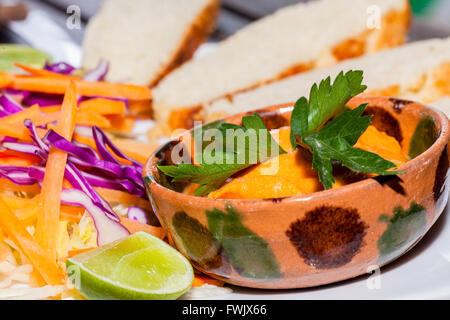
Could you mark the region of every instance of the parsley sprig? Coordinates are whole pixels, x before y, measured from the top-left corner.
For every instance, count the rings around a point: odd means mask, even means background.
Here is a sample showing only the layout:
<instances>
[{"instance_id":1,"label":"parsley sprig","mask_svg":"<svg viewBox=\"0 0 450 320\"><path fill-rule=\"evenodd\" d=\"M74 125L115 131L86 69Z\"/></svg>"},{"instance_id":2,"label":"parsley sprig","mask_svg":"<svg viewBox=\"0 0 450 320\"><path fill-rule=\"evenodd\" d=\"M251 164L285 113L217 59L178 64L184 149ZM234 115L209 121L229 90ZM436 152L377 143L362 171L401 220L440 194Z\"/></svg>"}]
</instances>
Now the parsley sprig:
<instances>
[{"instance_id":1,"label":"parsley sprig","mask_svg":"<svg viewBox=\"0 0 450 320\"><path fill-rule=\"evenodd\" d=\"M319 178L325 189L330 189L335 181L333 174L332 160L338 161L344 166L356 172L369 174L388 175L396 175L402 173L401 171L386 171L395 167L393 163L376 154L353 147L371 123L372 116L362 116L367 104L360 105L357 109L345 111L345 104L352 98L365 90L366 86L362 85L363 75L362 71L350 71L345 74L341 72L331 86L330 76L321 82L319 86L315 84L311 90L309 102L305 97L300 98L295 105L291 118L291 141L294 148L303 147L310 149L313 155L313 168L318 172Z\"/></svg>"},{"instance_id":2,"label":"parsley sprig","mask_svg":"<svg viewBox=\"0 0 450 320\"><path fill-rule=\"evenodd\" d=\"M396 165L376 154L353 147L371 123L372 116L362 116L368 104L364 104L353 110L349 110L345 105L349 100L364 91L367 87L362 84L363 76L363 71L340 72L332 85L330 77L312 86L309 99L302 97L296 102L291 117L291 142L294 148L304 148L310 150L313 156L313 167L318 173L319 178L325 189L331 189L334 182L332 160L340 162L344 166L356 172L369 174L392 175L403 173L402 171L387 171ZM201 185L194 194L199 195L205 195L219 188L233 175L255 164L260 163L280 154L286 153L273 138L259 115L255 114L250 116L243 117L241 126L218 121L200 128L200 137L203 138L203 131L209 129L216 129L220 132L218 141L214 140L210 143L201 142L201 153L195 155L201 166L181 163L176 166L158 166L159 170L167 176L172 177L172 182L182 181ZM257 131L266 130L262 137L266 143L264 149L260 149L261 135L257 134L256 145L246 138L245 144L232 143L233 149L227 149L228 143L231 139L237 139L235 135L237 130L247 131L251 129ZM207 163L204 159L212 158L221 160L214 163ZM194 137L199 130L195 129ZM256 162L251 161L252 155Z\"/></svg>"},{"instance_id":3,"label":"parsley sprig","mask_svg":"<svg viewBox=\"0 0 450 320\"><path fill-rule=\"evenodd\" d=\"M259 115L255 114L254 115L243 117L241 126L225 123L222 121L217 122L202 128L202 131L206 129L216 129L222 134L220 141L214 141L209 144L203 145L200 160L197 154L196 159L200 161L201 166L180 163L178 166L158 166L159 170L166 175L173 178L172 182L178 182L180 181L193 183L202 185L196 190L195 195L205 195L217 189L224 184L226 180L236 173L249 167L257 163L261 163L274 156L287 152L281 148L273 138ZM246 136L243 144L238 144L236 132L241 129L244 133L249 130L254 130L256 141L251 141L250 137ZM214 163L208 163L204 160L212 158L221 160ZM234 143L226 143L231 139L235 139ZM226 146L233 146L233 149L227 149ZM267 140L262 144L261 138ZM200 133L200 138L203 138L203 132ZM259 148L265 146L264 150Z\"/></svg>"}]
</instances>

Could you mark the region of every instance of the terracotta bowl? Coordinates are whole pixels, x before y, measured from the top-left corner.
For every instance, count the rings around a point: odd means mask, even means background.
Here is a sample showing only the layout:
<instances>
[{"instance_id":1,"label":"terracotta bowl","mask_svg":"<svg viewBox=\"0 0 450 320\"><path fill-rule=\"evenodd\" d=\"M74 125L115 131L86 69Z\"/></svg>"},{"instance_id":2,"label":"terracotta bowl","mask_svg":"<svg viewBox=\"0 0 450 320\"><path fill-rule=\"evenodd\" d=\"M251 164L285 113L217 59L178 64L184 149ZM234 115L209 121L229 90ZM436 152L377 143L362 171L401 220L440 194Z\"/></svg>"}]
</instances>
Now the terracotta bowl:
<instances>
[{"instance_id":1,"label":"terracotta bowl","mask_svg":"<svg viewBox=\"0 0 450 320\"><path fill-rule=\"evenodd\" d=\"M174 185L168 186L166 177L158 172L157 164L172 164L170 155L177 141L173 141L165 145L152 155L143 171L149 197L155 212L173 244L187 257L198 270L228 283L245 287L275 289L312 287L339 281L365 274L394 260L409 250L419 241L435 222L443 211L449 198L450 182L448 178L449 164L447 149L449 141L449 122L445 115L418 103L383 97L357 97L348 104L353 108L363 103L369 103L366 112L374 115L373 124L379 129L396 138L412 159L400 167L407 174L391 177L379 177L367 179L335 189L305 195L259 200L234 200L212 199L186 195L179 192L182 186ZM257 110L270 130L288 125L293 105L289 104ZM227 122L240 124L243 114L226 118Z\"/></svg>"}]
</instances>

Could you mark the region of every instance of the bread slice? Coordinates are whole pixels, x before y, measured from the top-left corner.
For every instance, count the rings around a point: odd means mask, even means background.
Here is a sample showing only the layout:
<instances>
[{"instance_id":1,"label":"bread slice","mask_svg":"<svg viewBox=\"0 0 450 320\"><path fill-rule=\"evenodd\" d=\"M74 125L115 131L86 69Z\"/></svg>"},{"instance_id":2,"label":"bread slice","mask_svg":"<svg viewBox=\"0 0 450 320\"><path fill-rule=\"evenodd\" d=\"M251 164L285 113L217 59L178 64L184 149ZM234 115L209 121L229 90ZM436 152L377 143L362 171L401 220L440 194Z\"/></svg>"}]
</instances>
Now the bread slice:
<instances>
[{"instance_id":1,"label":"bread slice","mask_svg":"<svg viewBox=\"0 0 450 320\"><path fill-rule=\"evenodd\" d=\"M450 95L450 38L446 39L434 39L412 43L396 48L358 58L345 61L334 66L301 74L234 96L232 100L222 99L213 103L205 108L207 113L206 118L209 120L231 114L245 112L267 106L281 103L294 102L301 96L309 96L309 91L313 83L330 76L334 79L340 71L357 70L364 70L364 82L368 87L365 94L370 95L382 95L420 101L427 103L438 99L446 95Z\"/></svg>"},{"instance_id":2,"label":"bread slice","mask_svg":"<svg viewBox=\"0 0 450 320\"><path fill-rule=\"evenodd\" d=\"M224 97L231 98L237 94L286 77L298 73L335 64L339 61L399 45L404 42L410 19L409 0L319 0L287 7L246 27L219 44L217 50L199 59L192 60L168 75L154 90L154 101L153 108L156 120L161 124L165 124L170 130L192 127L192 120L201 116L202 106L213 101ZM380 25L377 29L377 20Z\"/></svg>"},{"instance_id":3,"label":"bread slice","mask_svg":"<svg viewBox=\"0 0 450 320\"><path fill-rule=\"evenodd\" d=\"M91 68L97 65L99 59L103 58L110 62L110 70L107 77L107 81L118 82L123 82L142 85L154 86L170 71L191 58L196 49L206 38L213 29L218 11L220 0L106 0L97 14L90 21L86 29L83 46L84 51L83 64L85 68Z\"/></svg>"}]
</instances>

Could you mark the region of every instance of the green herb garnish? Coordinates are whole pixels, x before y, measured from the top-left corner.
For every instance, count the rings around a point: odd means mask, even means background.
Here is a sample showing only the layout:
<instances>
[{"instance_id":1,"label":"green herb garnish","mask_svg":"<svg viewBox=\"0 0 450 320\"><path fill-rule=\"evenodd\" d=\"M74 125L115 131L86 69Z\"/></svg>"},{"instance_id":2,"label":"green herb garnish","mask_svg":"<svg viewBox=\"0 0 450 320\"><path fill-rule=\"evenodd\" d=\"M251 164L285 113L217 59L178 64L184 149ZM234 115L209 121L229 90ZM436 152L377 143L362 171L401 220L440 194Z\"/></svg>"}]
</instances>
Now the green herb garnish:
<instances>
[{"instance_id":1,"label":"green herb garnish","mask_svg":"<svg viewBox=\"0 0 450 320\"><path fill-rule=\"evenodd\" d=\"M295 105L291 118L291 141L294 147L306 147L311 149L313 156L313 169L318 171L319 178L325 189L330 189L335 181L332 173L333 169L331 160L339 161L344 166L356 172L383 175L395 175L403 172L397 171L386 171L397 166L393 163L384 159L376 154L353 147L371 123L372 116L361 116L368 104L362 105L355 109L343 112L327 123L327 121L345 108L345 104L352 98L365 90L367 86L361 85L363 77L362 71L350 71L345 74L341 72L331 86L329 77L321 82L319 86L315 84L312 88L309 101L304 97L300 98Z\"/></svg>"},{"instance_id":2,"label":"green herb garnish","mask_svg":"<svg viewBox=\"0 0 450 320\"><path fill-rule=\"evenodd\" d=\"M239 126L222 122L218 122L213 126L209 126L208 129L217 129L220 134L219 140L214 141L207 145L202 146L201 159L196 154L196 159L200 162L201 166L180 163L178 166L158 166L158 169L166 175L173 178L173 182L183 181L202 185L196 190L195 195L205 195L219 188L229 178L236 173L253 165L261 162L280 154L287 153L277 143L273 138L259 115L255 114L254 115L243 117L242 122L243 126ZM244 133L249 133L249 130L253 130L255 140L251 141L250 136ZM239 134L244 134L243 144L237 142ZM207 159L215 159L215 163L208 163ZM265 144L260 141L261 137L266 139ZM261 135L261 130L265 130L265 134ZM231 145L233 148L226 148ZM259 147L264 145L264 149Z\"/></svg>"},{"instance_id":3,"label":"green herb garnish","mask_svg":"<svg viewBox=\"0 0 450 320\"><path fill-rule=\"evenodd\" d=\"M403 171L386 171L395 167L393 163L384 159L376 154L353 147L371 123L372 116L362 116L367 104L361 106L351 111L345 104L352 98L363 92L367 87L362 85L363 71L340 72L332 85L330 77L311 87L309 102L306 97L300 98L295 104L291 117L291 142L294 148L304 148L310 150L313 155L313 169L317 170L319 178L325 189L330 189L334 182L332 160L340 162L344 166L356 172L383 175L397 175ZM234 174L251 166L265 161L280 154L286 153L273 138L259 115L255 115L243 117L241 126L218 121L194 130L194 136L199 135L201 152L194 156L202 166L181 163L177 166L158 166L159 170L167 176L172 177L174 182L182 181L201 185L194 194L203 196L219 188ZM256 132L256 137L253 141L246 135L244 143L238 143L237 132L249 133L249 129ZM205 130L215 129L218 134L211 142L205 143L203 139ZM261 134L261 129L266 132Z\"/></svg>"}]
</instances>

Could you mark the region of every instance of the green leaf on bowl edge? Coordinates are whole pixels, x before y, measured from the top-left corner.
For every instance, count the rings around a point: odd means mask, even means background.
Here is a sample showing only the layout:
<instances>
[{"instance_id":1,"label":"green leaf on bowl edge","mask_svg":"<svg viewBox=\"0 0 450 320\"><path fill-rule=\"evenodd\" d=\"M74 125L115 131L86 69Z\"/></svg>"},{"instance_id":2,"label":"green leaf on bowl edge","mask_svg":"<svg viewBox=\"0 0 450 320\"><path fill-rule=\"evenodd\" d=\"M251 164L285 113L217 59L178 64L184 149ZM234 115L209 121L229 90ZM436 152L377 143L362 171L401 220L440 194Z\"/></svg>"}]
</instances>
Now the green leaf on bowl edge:
<instances>
[{"instance_id":1,"label":"green leaf on bowl edge","mask_svg":"<svg viewBox=\"0 0 450 320\"><path fill-rule=\"evenodd\" d=\"M415 130L410 142L410 146L408 156L409 154L410 159L413 159L421 154L431 147L437 139L437 130L435 120L430 116L424 116L420 121Z\"/></svg>"},{"instance_id":2,"label":"green leaf on bowl edge","mask_svg":"<svg viewBox=\"0 0 450 320\"><path fill-rule=\"evenodd\" d=\"M226 213L218 209L210 210L206 211L209 229L217 240L221 243L226 254L235 270L240 274L246 277L262 281L272 281L282 277L279 264L267 242L255 233L242 224L240 214L236 209L231 206L226 206Z\"/></svg>"},{"instance_id":3,"label":"green leaf on bowl edge","mask_svg":"<svg viewBox=\"0 0 450 320\"><path fill-rule=\"evenodd\" d=\"M378 241L377 244L379 251L379 263L384 264L393 260L405 252L421 238L424 234L427 222L426 217L426 209L413 201L409 209L405 210L399 206L394 209L393 215L390 219L387 215L381 215L379 220L387 223L387 228Z\"/></svg>"},{"instance_id":4,"label":"green leaf on bowl edge","mask_svg":"<svg viewBox=\"0 0 450 320\"><path fill-rule=\"evenodd\" d=\"M208 229L204 226L196 219L189 216L184 212L176 212L172 219L173 226L176 232L174 235L179 237L189 258L203 268L208 269L219 267L222 263L220 254L221 246Z\"/></svg>"}]
</instances>

